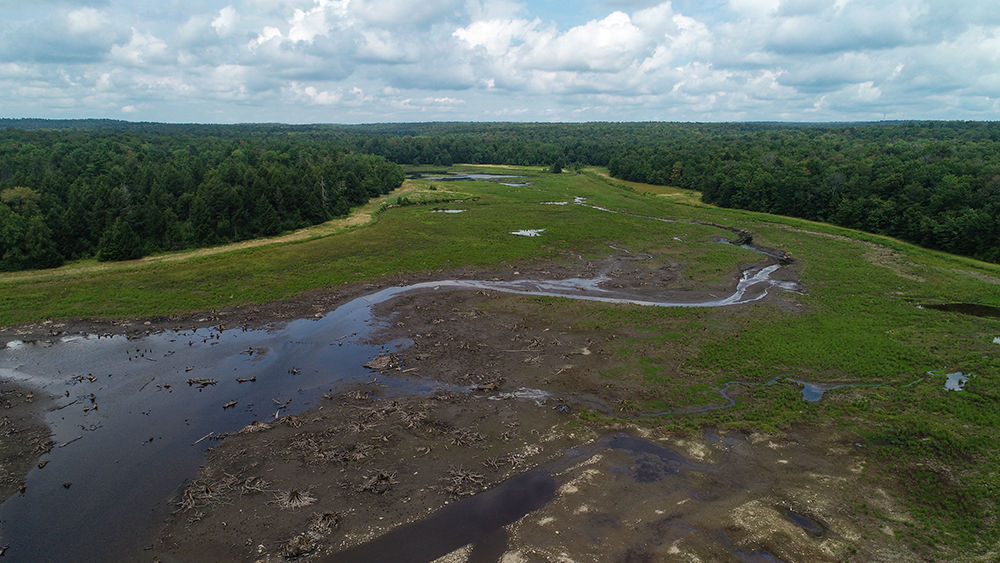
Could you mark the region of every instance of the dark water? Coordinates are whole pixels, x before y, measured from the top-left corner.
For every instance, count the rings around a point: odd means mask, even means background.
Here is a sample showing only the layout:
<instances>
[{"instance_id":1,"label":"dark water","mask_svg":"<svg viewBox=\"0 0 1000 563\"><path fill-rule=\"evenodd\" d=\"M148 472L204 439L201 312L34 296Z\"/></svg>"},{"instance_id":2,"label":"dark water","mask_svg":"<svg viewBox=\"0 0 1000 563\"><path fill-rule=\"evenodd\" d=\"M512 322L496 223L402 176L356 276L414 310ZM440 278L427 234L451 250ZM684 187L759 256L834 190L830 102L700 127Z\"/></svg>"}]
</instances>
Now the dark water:
<instances>
[{"instance_id":1,"label":"dark water","mask_svg":"<svg viewBox=\"0 0 1000 563\"><path fill-rule=\"evenodd\" d=\"M377 561L389 561L405 563L420 563L432 561L467 545L472 545L469 561L496 563L507 549L509 536L503 528L546 505L554 498L559 482L555 475L570 466L589 458L599 451L616 450L628 453L635 463L629 470L634 480L639 483L651 483L676 475L682 470L716 471L715 467L691 462L677 452L645 440L626 435L615 435L586 448L569 450L559 459L543 467L511 478L494 488L447 506L424 519L396 529L368 543L334 555L327 560L339 563L359 563Z\"/></svg>"},{"instance_id":2,"label":"dark water","mask_svg":"<svg viewBox=\"0 0 1000 563\"><path fill-rule=\"evenodd\" d=\"M965 303L947 303L943 304L924 304L920 306L924 308L950 312L955 312L974 316L994 318L1000 318L1000 307L977 304Z\"/></svg>"},{"instance_id":3,"label":"dark water","mask_svg":"<svg viewBox=\"0 0 1000 563\"><path fill-rule=\"evenodd\" d=\"M490 174L480 173L471 173L469 174L460 174L444 176L422 177L421 179L432 181L478 181L476 180L488 181L512 178L521 178L525 176L511 175Z\"/></svg>"},{"instance_id":4,"label":"dark water","mask_svg":"<svg viewBox=\"0 0 1000 563\"><path fill-rule=\"evenodd\" d=\"M625 454L623 466L611 461L611 470L628 475L638 485L687 490L691 499L704 500L697 490L706 486L706 475L721 491L743 490L747 487L727 472L730 466L728 453L720 464L696 463L670 448L630 435L620 434L604 438L587 447L569 450L562 457L543 467L511 478L492 489L445 507L422 520L395 529L367 543L323 559L338 563L357 563L373 561L389 561L407 563L422 563L432 561L465 546L472 546L468 562L498 562L508 548L509 535L504 528L552 501L561 482L569 477L559 475L566 469L603 452L616 451ZM724 530L703 530L692 526L682 517L671 516L654 524L666 536L702 535L727 552L732 560L747 562L777 562L778 558L764 550L748 551L734 545ZM800 513L781 507L782 515L814 537L822 537L828 532L824 525ZM597 526L623 526L623 521L613 514L603 514L591 523ZM650 555L635 546L626 552L625 560L649 560ZM735 436L716 438L730 447L739 448L746 440Z\"/></svg>"},{"instance_id":5,"label":"dark water","mask_svg":"<svg viewBox=\"0 0 1000 563\"><path fill-rule=\"evenodd\" d=\"M0 351L0 376L20 380L59 397L58 409L46 415L56 446L43 457L49 464L28 474L26 491L0 504L3 544L11 545L5 556L17 561L102 561L129 558L137 539L166 514L165 499L176 493L184 480L194 476L213 439L198 440L212 432L220 436L253 422L307 409L325 392L372 379L372 373L360 366L386 347L365 344L362 339L376 326L367 303L358 299L321 320L300 320L274 331L208 330L163 333L131 341L123 337L79 339L47 345L26 345ZM430 393L431 384L403 379L379 378L392 393ZM187 384L189 378L215 379L217 384L201 387ZM392 350L408 342L393 342L387 347ZM237 377L257 380L238 384Z\"/></svg>"},{"instance_id":6,"label":"dark water","mask_svg":"<svg viewBox=\"0 0 1000 563\"><path fill-rule=\"evenodd\" d=\"M481 561L497 561L507 548L507 537L502 528L517 521L525 515L545 505L554 498L558 483L547 470L538 470L513 477L492 489L446 506L426 519L395 529L373 541L333 556L330 561L349 563L387 562L414 563L431 561L469 544L474 544L473 550Z\"/></svg>"},{"instance_id":7,"label":"dark water","mask_svg":"<svg viewBox=\"0 0 1000 563\"><path fill-rule=\"evenodd\" d=\"M101 561L132 558L136 553L135 538L144 537L169 511L164 500L178 493L186 479L194 477L214 437L233 432L254 421L306 410L329 391L339 391L372 379L373 373L360 366L377 354L409 346L408 340L380 346L368 342L385 321L374 318L371 307L409 291L488 290L520 294L554 296L603 302L670 307L713 307L746 304L763 298L770 288L795 289L770 277L781 265L775 264L746 269L731 296L699 302L680 302L636 297L603 289L599 279L493 281L449 280L389 288L347 303L320 319L298 320L272 330L201 330L161 333L139 339L82 337L51 343L11 343L0 351L0 377L23 382L59 397L57 408L46 416L56 445L45 457L46 467L29 472L26 493L13 496L0 506L0 535L9 561ZM389 394L427 394L444 385L401 377L378 376ZM215 379L213 386L188 385L190 378ZM506 176L469 174L470 179L494 179ZM493 551L485 543L479 553Z\"/></svg>"},{"instance_id":8,"label":"dark water","mask_svg":"<svg viewBox=\"0 0 1000 563\"><path fill-rule=\"evenodd\" d=\"M825 536L828 530L826 526L819 522L807 516L787 508L783 508L782 513L788 520L802 529L808 534L813 537L818 538Z\"/></svg>"},{"instance_id":9,"label":"dark water","mask_svg":"<svg viewBox=\"0 0 1000 563\"><path fill-rule=\"evenodd\" d=\"M163 500L177 493L184 480L193 477L213 439L198 441L211 433L220 436L237 430L253 421L306 410L326 392L340 390L370 380L374 374L361 366L374 355L408 346L407 340L380 346L366 343L383 322L375 318L370 307L406 292L465 289L565 297L613 303L682 307L735 305L759 300L775 282L769 277L778 265L748 270L730 297L701 302L674 302L632 298L600 288L600 279L492 281L449 280L389 288L347 303L321 319L297 320L274 330L203 330L162 333L139 339L81 337L53 343L11 344L0 352L0 377L25 382L60 397L59 408L46 416L57 445L45 458L49 464L28 474L26 493L12 497L0 506L1 533L11 559L99 561L132 553L133 541L167 514ZM432 382L380 376L389 393L428 394L437 386ZM186 383L193 377L218 381L204 388ZM239 383L237 377L256 381Z\"/></svg>"}]
</instances>

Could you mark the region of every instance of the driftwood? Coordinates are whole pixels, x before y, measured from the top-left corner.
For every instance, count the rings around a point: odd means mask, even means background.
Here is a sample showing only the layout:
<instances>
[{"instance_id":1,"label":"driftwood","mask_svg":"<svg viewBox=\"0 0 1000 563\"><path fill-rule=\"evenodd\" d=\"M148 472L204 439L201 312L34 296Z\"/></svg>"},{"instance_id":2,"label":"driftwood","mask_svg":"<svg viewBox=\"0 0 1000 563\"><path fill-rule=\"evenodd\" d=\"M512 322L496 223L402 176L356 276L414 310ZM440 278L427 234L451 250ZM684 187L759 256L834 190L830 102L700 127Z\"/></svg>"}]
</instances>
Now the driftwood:
<instances>
[{"instance_id":1,"label":"driftwood","mask_svg":"<svg viewBox=\"0 0 1000 563\"><path fill-rule=\"evenodd\" d=\"M218 381L214 379L200 378L190 378L187 382L189 386L197 385L201 388L204 388L210 385L216 385Z\"/></svg>"},{"instance_id":2,"label":"driftwood","mask_svg":"<svg viewBox=\"0 0 1000 563\"><path fill-rule=\"evenodd\" d=\"M216 433L213 431L200 438L194 442L193 441L192 445L196 445L206 439L214 435Z\"/></svg>"}]
</instances>

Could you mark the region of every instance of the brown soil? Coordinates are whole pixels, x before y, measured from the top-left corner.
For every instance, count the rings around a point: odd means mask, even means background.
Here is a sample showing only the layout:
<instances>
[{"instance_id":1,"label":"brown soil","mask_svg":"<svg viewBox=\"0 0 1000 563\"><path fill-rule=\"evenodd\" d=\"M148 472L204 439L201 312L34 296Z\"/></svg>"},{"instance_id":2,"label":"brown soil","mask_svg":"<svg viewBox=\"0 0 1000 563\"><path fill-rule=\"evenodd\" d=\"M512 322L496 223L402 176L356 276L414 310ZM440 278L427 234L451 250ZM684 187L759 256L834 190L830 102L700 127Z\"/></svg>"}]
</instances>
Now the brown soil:
<instances>
[{"instance_id":1,"label":"brown soil","mask_svg":"<svg viewBox=\"0 0 1000 563\"><path fill-rule=\"evenodd\" d=\"M772 555L786 561L886 560L912 557L894 538L890 527L866 521L850 510L862 497L899 521L907 518L881 489L867 489L863 450L851 436L830 429L805 428L784 436L737 434L670 436L629 424L594 422L577 414L594 408L627 417L650 390L640 377L607 377L608 369L622 364L616 340L635 337L640 329L601 326L600 305L485 292L424 292L406 295L384 305L381 312L391 316L390 326L380 338L409 337L415 342L397 358L372 365L395 373L474 388L471 392L442 392L430 397L391 397L378 383L378 369L367 387L329 397L309 411L265 424L255 423L228 437L210 451L200 474L172 501L175 511L137 559L168 561L335 559L337 555L540 466L552 471L558 485L554 499L477 544L461 547L441 560L583 561L734 560ZM444 278L496 279L586 277L609 272L631 291L645 292L682 282L682 272L619 256L605 262L522 265L490 272L460 270L311 293L289 301L179 317L131 321L50 323L0 332L8 338L44 338L78 331L138 334L177 327L261 325L321 314L348 300L389 285ZM678 461L599 445L619 431L639 436L679 454ZM720 308L702 320L709 326L723 328L735 310ZM41 450L23 451L12 475L24 474ZM785 307L792 299L772 294L764 302ZM29 408L27 394L21 389L17 405Z\"/></svg>"},{"instance_id":2,"label":"brown soil","mask_svg":"<svg viewBox=\"0 0 1000 563\"><path fill-rule=\"evenodd\" d=\"M52 446L49 430L42 420L42 414L51 403L50 398L46 395L6 381L0 381L0 502L23 488L25 476L36 463L39 457L48 452Z\"/></svg>"},{"instance_id":3,"label":"brown soil","mask_svg":"<svg viewBox=\"0 0 1000 563\"><path fill-rule=\"evenodd\" d=\"M661 436L638 427L589 425L557 409L558 404L463 394L442 394L429 398L372 398L369 389L333 397L312 411L268 425L251 425L212 450L201 474L176 501L176 510L151 549L161 561L243 560L247 561L338 560L336 553L367 543L521 473L560 459L573 446L586 451L554 471L557 487L554 499L478 543L460 547L440 561L548 561L739 561L770 554L784 561L895 560L909 556L886 525L881 529L851 511L862 500L880 505L882 512L907 519L883 490L862 486L865 467L861 446L844 433L818 428L796 431L787 436L722 433L719 437ZM599 435L623 430L678 453L677 461L593 445Z\"/></svg>"},{"instance_id":4,"label":"brown soil","mask_svg":"<svg viewBox=\"0 0 1000 563\"><path fill-rule=\"evenodd\" d=\"M322 405L302 415L285 417L271 425L251 425L210 451L205 469L178 499L176 511L154 548L163 561L225 560L280 560L333 553L367 541L400 524L416 520L453 501L482 491L501 481L561 454L565 449L591 437L587 431L579 429L575 419L546 406L518 400L492 400L467 394L439 394L429 398L370 398L369 389L328 398Z\"/></svg>"},{"instance_id":5,"label":"brown soil","mask_svg":"<svg viewBox=\"0 0 1000 563\"><path fill-rule=\"evenodd\" d=\"M688 282L681 276L681 266L645 263L625 254L598 262L581 260L575 254L562 260L503 266L489 270L466 268L445 269L421 274L386 276L379 281L313 290L288 299L208 311L198 311L176 315L131 319L60 319L0 328L0 347L13 340L34 341L52 339L68 335L98 334L102 335L123 334L134 338L168 330L180 330L222 326L226 328L239 327L257 328L302 318L319 317L351 299L372 293L385 287L446 279L484 279L488 280L553 279L576 277L592 278L603 273L612 275L615 279L608 289L619 289L640 295L662 295L664 286L677 289L671 298L693 300L704 299L714 292L731 290L732 284L707 287L697 294L687 291ZM734 269L733 280L740 273Z\"/></svg>"}]
</instances>

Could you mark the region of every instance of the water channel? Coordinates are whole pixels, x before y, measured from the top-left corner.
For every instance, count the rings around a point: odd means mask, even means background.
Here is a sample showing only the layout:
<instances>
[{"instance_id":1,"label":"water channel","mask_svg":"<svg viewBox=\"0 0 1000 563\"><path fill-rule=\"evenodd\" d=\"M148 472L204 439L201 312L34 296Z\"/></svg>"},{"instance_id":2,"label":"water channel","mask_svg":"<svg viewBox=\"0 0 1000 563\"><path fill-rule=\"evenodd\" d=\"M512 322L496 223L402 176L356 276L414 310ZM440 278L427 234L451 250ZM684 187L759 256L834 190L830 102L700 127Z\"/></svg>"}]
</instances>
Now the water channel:
<instances>
[{"instance_id":1,"label":"water channel","mask_svg":"<svg viewBox=\"0 0 1000 563\"><path fill-rule=\"evenodd\" d=\"M373 345L372 338L389 320L374 316L373 307L406 293L479 290L657 307L716 307L740 305L760 300L772 289L795 289L793 285L771 277L782 265L771 263L747 268L730 296L702 301L661 301L631 296L601 287L606 278L514 281L445 280L388 288L346 303L321 318L299 320L265 330L207 329L162 332L141 338L82 336L47 342L10 342L0 352L0 378L22 382L57 397L56 407L45 416L56 445L43 458L45 464L30 471L25 490L0 505L2 545L9 545L6 558L22 561L101 561L133 558L137 552L136 538L144 537L168 512L167 499L178 493L185 481L193 477L215 439L253 422L308 409L324 395L371 380L371 372L361 366L376 355L405 348L411 342L403 340ZM427 394L444 385L400 376L379 378L392 394Z\"/></svg>"}]
</instances>

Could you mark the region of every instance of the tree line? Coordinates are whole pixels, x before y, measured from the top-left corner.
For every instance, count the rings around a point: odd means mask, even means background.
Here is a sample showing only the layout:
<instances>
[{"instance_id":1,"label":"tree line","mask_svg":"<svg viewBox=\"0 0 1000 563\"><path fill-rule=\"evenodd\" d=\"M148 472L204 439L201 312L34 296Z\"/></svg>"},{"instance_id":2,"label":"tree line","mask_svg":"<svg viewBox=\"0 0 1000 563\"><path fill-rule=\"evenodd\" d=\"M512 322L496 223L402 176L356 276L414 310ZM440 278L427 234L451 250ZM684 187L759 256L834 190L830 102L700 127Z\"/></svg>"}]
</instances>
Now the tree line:
<instances>
[{"instance_id":1,"label":"tree line","mask_svg":"<svg viewBox=\"0 0 1000 563\"><path fill-rule=\"evenodd\" d=\"M160 191L174 195L142 212L157 226L157 209L168 215L162 221L172 227L139 234L148 251L236 240L317 221L346 209L336 196L359 180L344 180L334 172L342 158L369 161L374 154L394 163L448 166L457 163L563 166L605 165L616 178L699 190L706 203L795 216L897 237L920 245L1000 263L1000 124L993 122L909 122L806 124L733 123L409 123L354 125L300 125L266 124L218 125L137 123L109 120L0 120L0 128L9 128L0 147L0 190L24 185L37 191L39 195L12 193L6 211L22 217L21 233L37 236L46 224L54 232L57 254L67 258L99 254L100 238L112 230L125 201L144 193L143 182L102 180L102 193L125 186L128 198L105 196L88 211L94 218L81 225L74 211L60 223L52 209L74 201L52 185L93 184L95 175L73 176L78 165L68 164L69 173L46 179L41 162L58 171L77 143L92 147L94 167L110 158L125 159L118 167L136 166L126 158L129 150L147 167L162 166L165 171ZM9 163L10 144L17 135L35 135L36 158ZM126 206L121 229L141 229L145 219L136 202ZM21 209L39 206L42 220L30 220ZM34 176L15 182L10 177L27 169ZM35 250L39 257L54 255L49 251ZM318 206L316 193L326 194ZM342 199L349 206L357 199Z\"/></svg>"},{"instance_id":2,"label":"tree line","mask_svg":"<svg viewBox=\"0 0 1000 563\"><path fill-rule=\"evenodd\" d=\"M634 147L611 159L608 170L616 177L649 183L670 184L701 191L703 201L723 206L800 217L899 238L926 247L1000 263L1000 125L993 123L899 123L874 125L829 127L766 127L667 141L657 146Z\"/></svg>"},{"instance_id":3,"label":"tree line","mask_svg":"<svg viewBox=\"0 0 1000 563\"><path fill-rule=\"evenodd\" d=\"M266 138L244 138L175 132L148 132L135 130L115 132L60 130L35 131L11 129L0 131L0 270L55 267L67 260L97 256L99 260L124 260L156 252L211 245L270 235L322 222L347 213L349 208L397 188L405 178L400 167L379 156L358 153L345 145L289 136Z\"/></svg>"}]
</instances>

